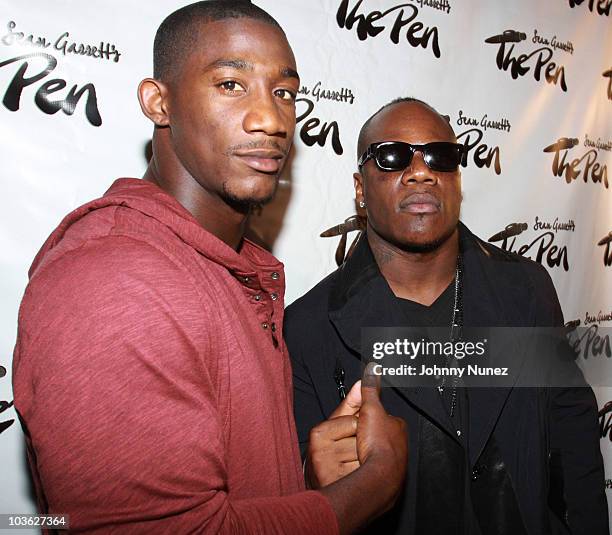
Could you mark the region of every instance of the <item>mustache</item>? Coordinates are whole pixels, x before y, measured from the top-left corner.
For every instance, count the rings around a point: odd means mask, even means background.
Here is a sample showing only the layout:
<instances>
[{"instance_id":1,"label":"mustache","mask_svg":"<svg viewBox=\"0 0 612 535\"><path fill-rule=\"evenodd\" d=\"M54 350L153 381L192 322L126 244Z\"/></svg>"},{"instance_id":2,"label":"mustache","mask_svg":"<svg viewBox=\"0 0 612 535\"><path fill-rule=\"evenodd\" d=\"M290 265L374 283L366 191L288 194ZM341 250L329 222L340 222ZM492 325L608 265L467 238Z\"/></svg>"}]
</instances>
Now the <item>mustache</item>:
<instances>
[{"instance_id":1,"label":"mustache","mask_svg":"<svg viewBox=\"0 0 612 535\"><path fill-rule=\"evenodd\" d=\"M409 205L415 203L430 203L440 207L441 203L437 196L429 192L414 192L400 202L400 207L404 208Z\"/></svg>"},{"instance_id":2,"label":"mustache","mask_svg":"<svg viewBox=\"0 0 612 535\"><path fill-rule=\"evenodd\" d=\"M231 146L226 150L225 155L228 156L236 152L245 150L272 149L276 150L280 152L286 157L289 153L291 146L287 147L282 145L274 140L267 140L265 141L252 141L247 143L239 144Z\"/></svg>"}]
</instances>

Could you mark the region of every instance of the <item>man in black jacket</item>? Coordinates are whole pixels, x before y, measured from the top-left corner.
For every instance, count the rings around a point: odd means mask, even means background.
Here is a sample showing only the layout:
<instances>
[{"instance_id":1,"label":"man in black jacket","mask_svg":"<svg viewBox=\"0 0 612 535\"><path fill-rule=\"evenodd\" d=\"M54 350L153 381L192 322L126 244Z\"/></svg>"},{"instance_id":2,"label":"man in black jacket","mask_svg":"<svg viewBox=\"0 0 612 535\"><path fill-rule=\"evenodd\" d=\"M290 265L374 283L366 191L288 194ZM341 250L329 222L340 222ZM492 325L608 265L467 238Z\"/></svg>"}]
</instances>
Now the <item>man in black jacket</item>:
<instances>
[{"instance_id":1,"label":"man in black jacket","mask_svg":"<svg viewBox=\"0 0 612 535\"><path fill-rule=\"evenodd\" d=\"M459 221L461 194L459 166L462 150L448 121L423 101L401 98L380 109L363 126L358 141L359 171L354 176L357 204L367 212L367 230L343 265L286 310L285 336L293 363L296 420L305 463L306 482L315 489L347 474L357 466L353 434L360 401L354 400L354 413L324 422L336 407L345 387L361 377L361 328L375 326L448 326L451 337L463 326L510 327L552 327L564 325L561 309L550 277L542 266L481 241ZM434 388L383 388L382 401L388 412L404 418L408 425L410 458L404 494L397 506L370 528L370 533L514 535L560 533L599 535L608 534L608 520L595 400L591 388L458 388L449 382ZM551 489L551 459L559 466L558 483Z\"/></svg>"}]
</instances>

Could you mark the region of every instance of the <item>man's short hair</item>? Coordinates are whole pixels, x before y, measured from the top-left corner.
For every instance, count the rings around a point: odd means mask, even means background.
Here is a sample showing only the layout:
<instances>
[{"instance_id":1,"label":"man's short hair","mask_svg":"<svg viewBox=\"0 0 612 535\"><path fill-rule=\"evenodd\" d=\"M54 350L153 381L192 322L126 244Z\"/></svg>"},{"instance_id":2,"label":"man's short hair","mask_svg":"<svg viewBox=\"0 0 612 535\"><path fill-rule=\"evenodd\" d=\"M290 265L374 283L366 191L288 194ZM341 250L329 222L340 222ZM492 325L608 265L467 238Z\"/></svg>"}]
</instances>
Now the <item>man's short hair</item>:
<instances>
[{"instance_id":1,"label":"man's short hair","mask_svg":"<svg viewBox=\"0 0 612 535\"><path fill-rule=\"evenodd\" d=\"M359 132L357 148L357 157L359 158L367 148L367 135L369 127L374 118L386 109L397 104L404 103L418 103L428 108L433 112L446 120L451 132L455 135L454 131L450 123L450 118L446 115L441 114L432 106L428 103L420 99L412 97L401 97L395 99L384 105L366 120Z\"/></svg>"},{"instance_id":2,"label":"man's short hair","mask_svg":"<svg viewBox=\"0 0 612 535\"><path fill-rule=\"evenodd\" d=\"M248 18L264 22L277 28L284 33L277 21L265 11L247 0L208 0L196 2L178 9L172 13L162 22L157 31L154 42L154 77L159 80L165 80L171 76L181 64L181 60L197 43L201 26L207 23L232 18Z\"/></svg>"}]
</instances>

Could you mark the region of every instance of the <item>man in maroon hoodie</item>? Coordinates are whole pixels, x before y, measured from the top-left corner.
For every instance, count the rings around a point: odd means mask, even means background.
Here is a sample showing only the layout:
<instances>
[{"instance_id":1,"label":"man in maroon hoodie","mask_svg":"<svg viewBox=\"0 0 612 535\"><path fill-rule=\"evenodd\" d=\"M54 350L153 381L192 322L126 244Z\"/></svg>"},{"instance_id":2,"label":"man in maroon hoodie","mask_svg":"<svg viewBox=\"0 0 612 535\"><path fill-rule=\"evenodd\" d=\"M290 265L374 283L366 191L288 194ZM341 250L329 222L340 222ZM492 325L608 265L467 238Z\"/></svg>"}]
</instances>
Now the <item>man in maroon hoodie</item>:
<instances>
[{"instance_id":1,"label":"man in maroon hoodie","mask_svg":"<svg viewBox=\"0 0 612 535\"><path fill-rule=\"evenodd\" d=\"M70 213L48 239L34 261L20 311L13 380L15 403L23 425L41 513L69 514L71 529L103 533L200 533L331 534L351 532L393 505L404 476L407 451L404 424L385 413L368 375L359 390L354 388L333 416L348 430L357 425L357 437L343 443L358 452L360 468L318 492L305 491L292 412L291 371L282 334L284 278L282 263L243 237L251 208L272 199L290 148L295 126L295 97L299 86L294 57L281 28L267 13L245 1L211 1L194 3L171 14L158 29L154 49L154 77L139 84L139 99L144 114L155 123L152 158L143 180L120 178L104 196Z\"/></svg>"}]
</instances>

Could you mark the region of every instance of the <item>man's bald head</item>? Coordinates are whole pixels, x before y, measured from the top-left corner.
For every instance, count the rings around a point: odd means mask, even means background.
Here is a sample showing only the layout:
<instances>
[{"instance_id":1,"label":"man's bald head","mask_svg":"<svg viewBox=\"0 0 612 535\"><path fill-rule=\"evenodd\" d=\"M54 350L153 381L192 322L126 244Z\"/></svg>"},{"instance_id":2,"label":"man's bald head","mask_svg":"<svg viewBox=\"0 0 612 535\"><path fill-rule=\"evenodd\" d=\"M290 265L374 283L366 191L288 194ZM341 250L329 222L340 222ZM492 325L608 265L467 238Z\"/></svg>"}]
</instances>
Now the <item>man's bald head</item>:
<instances>
[{"instance_id":1,"label":"man's bald head","mask_svg":"<svg viewBox=\"0 0 612 535\"><path fill-rule=\"evenodd\" d=\"M450 123L450 120L448 116L440 114L435 108L426 102L416 98L410 97L402 97L393 100L383 106L371 116L366 121L361 128L358 139L357 154L358 159L367 149L367 148L371 143L384 140L376 140L370 139L370 127L376 118L383 112L389 110L389 108L406 103L413 103L424 107L428 109L434 114L440 117L447 125L453 139L457 139L455 133Z\"/></svg>"},{"instance_id":2,"label":"man's bald head","mask_svg":"<svg viewBox=\"0 0 612 535\"><path fill-rule=\"evenodd\" d=\"M183 7L173 12L162 22L157 31L154 42L154 77L159 80L168 81L182 64L182 58L186 57L197 44L202 26L207 23L226 19L249 18L264 22L277 28L284 33L277 21L265 11L246 0L208 0L194 3Z\"/></svg>"}]
</instances>

